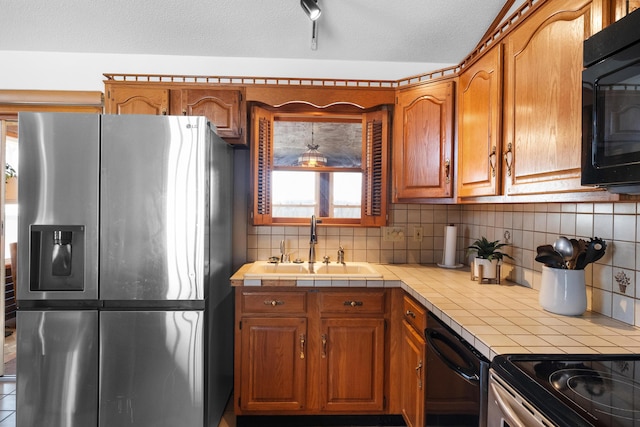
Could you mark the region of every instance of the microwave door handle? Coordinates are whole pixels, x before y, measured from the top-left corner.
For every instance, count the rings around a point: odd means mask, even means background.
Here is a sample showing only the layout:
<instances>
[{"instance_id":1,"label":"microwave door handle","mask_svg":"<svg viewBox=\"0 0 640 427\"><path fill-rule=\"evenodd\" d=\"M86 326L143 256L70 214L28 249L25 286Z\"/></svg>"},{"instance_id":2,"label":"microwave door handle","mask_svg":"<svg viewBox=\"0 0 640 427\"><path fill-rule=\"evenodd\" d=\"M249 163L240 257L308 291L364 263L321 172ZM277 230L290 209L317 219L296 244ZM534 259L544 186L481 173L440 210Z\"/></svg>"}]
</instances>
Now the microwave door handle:
<instances>
[{"instance_id":1,"label":"microwave door handle","mask_svg":"<svg viewBox=\"0 0 640 427\"><path fill-rule=\"evenodd\" d=\"M433 329L427 328L425 334L428 345L434 352L438 358L457 374L467 381L472 383L479 382L479 375L475 372L459 366L444 355L437 347L435 340L439 340L450 348L463 360L470 366L473 366L473 363L469 362L468 358L457 350L455 345L452 341L442 334Z\"/></svg>"}]
</instances>

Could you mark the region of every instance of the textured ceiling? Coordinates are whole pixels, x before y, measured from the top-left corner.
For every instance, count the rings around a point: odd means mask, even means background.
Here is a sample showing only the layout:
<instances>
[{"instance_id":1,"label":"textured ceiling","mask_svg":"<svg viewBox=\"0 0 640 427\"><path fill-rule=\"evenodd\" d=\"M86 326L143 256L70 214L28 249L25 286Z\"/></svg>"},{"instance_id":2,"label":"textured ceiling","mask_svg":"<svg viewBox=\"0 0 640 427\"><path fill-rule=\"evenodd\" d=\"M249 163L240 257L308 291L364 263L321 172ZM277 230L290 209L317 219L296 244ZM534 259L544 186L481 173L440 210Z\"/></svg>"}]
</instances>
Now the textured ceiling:
<instances>
[{"instance_id":1,"label":"textured ceiling","mask_svg":"<svg viewBox=\"0 0 640 427\"><path fill-rule=\"evenodd\" d=\"M458 64L474 48L505 4L505 0L317 0L323 12L318 22L318 49L310 50L312 24L297 0L3 0L0 7L0 50L140 54L177 55L212 57L242 57Z\"/></svg>"}]
</instances>

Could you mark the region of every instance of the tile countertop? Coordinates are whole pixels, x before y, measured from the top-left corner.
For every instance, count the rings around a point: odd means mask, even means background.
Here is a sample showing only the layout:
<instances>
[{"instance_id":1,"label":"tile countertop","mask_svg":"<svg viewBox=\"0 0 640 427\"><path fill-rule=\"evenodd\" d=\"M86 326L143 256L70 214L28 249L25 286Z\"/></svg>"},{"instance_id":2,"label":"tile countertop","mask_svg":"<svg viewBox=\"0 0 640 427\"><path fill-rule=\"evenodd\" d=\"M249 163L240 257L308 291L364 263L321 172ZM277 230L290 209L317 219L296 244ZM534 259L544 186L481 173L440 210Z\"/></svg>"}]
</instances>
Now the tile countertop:
<instances>
[{"instance_id":1,"label":"tile countertop","mask_svg":"<svg viewBox=\"0 0 640 427\"><path fill-rule=\"evenodd\" d=\"M482 284L471 280L469 269L446 269L431 265L403 264L372 264L384 277L374 280L297 280L296 286L319 287L349 286L354 287L401 287L450 326L490 360L497 354L518 353L547 354L551 353L586 354L640 353L640 329L600 314L588 311L580 316L566 316L554 314L542 309L538 302L538 291L507 282L499 284ZM252 264L247 264L239 269L231 278L232 285L261 286L260 280L244 280L243 272Z\"/></svg>"}]
</instances>

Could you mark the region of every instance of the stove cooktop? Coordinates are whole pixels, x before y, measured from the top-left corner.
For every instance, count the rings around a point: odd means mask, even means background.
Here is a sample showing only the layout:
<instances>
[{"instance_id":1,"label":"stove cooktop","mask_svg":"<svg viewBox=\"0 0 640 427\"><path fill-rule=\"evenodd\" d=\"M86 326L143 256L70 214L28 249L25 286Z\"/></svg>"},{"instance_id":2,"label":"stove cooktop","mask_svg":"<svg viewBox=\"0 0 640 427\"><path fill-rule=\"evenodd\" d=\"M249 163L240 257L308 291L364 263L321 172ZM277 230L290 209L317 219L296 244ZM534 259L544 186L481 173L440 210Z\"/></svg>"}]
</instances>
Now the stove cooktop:
<instances>
[{"instance_id":1,"label":"stove cooktop","mask_svg":"<svg viewBox=\"0 0 640 427\"><path fill-rule=\"evenodd\" d=\"M592 426L623 427L640 426L640 355L557 355L509 355L495 356L491 366L498 375L506 381L543 414L561 427Z\"/></svg>"}]
</instances>

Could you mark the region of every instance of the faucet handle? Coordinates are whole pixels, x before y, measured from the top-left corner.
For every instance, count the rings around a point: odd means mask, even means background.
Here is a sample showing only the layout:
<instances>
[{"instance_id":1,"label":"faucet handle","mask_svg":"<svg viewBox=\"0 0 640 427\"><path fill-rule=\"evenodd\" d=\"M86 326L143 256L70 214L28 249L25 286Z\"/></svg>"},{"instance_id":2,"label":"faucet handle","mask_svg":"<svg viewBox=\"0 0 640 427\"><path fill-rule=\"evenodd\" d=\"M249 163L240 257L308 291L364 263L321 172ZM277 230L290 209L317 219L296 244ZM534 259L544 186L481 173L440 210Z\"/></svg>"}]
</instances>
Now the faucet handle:
<instances>
[{"instance_id":1,"label":"faucet handle","mask_svg":"<svg viewBox=\"0 0 640 427\"><path fill-rule=\"evenodd\" d=\"M328 264L329 264L330 260L330 256L323 256L323 263Z\"/></svg>"}]
</instances>

